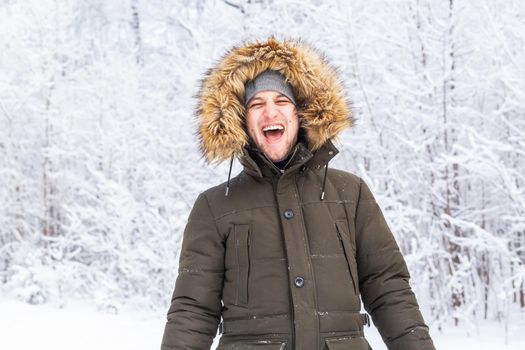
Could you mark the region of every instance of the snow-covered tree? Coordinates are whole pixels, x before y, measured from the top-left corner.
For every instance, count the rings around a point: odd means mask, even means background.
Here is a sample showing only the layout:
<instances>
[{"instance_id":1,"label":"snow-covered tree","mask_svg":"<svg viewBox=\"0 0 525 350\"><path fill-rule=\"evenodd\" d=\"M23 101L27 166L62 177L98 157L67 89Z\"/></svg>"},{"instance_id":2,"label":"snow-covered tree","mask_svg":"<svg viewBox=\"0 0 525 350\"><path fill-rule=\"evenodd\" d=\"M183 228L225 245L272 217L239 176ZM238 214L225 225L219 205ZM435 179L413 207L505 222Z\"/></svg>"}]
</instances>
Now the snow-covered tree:
<instances>
[{"instance_id":1,"label":"snow-covered tree","mask_svg":"<svg viewBox=\"0 0 525 350\"><path fill-rule=\"evenodd\" d=\"M73 297L93 298L100 307L115 310L123 303L138 303L155 308L165 308L175 281L181 236L190 207L200 191L226 180L229 164L206 165L199 155L193 115L201 76L228 48L243 41L270 36L300 38L323 51L338 70L354 106L355 126L340 139L341 152L332 165L357 173L370 184L407 259L414 287L429 322L438 325L449 320L471 324L480 318L506 319L511 307L525 309L524 279L525 213L525 92L524 51L525 9L522 1L403 0L399 1L289 0L183 0L172 2L133 0L118 2L76 0L0 1L0 246L0 291L32 303L64 302Z\"/></svg>"}]
</instances>

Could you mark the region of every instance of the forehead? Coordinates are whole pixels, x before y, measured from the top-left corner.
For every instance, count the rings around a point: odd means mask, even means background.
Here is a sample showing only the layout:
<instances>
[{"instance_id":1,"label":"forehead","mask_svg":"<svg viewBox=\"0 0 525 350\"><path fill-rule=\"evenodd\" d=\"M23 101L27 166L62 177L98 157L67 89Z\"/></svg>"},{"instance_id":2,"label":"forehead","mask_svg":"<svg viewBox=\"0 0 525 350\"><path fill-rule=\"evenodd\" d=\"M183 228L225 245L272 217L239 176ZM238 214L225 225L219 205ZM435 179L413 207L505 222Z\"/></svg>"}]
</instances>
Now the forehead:
<instances>
[{"instance_id":1,"label":"forehead","mask_svg":"<svg viewBox=\"0 0 525 350\"><path fill-rule=\"evenodd\" d=\"M254 95L253 99L251 100L259 98L261 99L276 98L281 96L286 98L289 99L286 96L281 93L277 91L269 90L263 90Z\"/></svg>"}]
</instances>

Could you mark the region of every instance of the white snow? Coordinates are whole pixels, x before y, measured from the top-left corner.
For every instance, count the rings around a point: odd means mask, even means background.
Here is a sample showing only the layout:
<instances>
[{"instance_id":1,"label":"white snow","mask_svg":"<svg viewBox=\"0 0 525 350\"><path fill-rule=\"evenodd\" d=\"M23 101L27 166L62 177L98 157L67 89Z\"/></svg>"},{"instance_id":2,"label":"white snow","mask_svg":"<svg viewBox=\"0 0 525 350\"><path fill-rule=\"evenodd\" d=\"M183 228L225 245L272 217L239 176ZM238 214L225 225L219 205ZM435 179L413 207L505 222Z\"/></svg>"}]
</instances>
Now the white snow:
<instances>
[{"instance_id":1,"label":"white snow","mask_svg":"<svg viewBox=\"0 0 525 350\"><path fill-rule=\"evenodd\" d=\"M62 308L49 305L35 306L15 301L0 300L0 350L28 350L32 349L51 350L112 350L117 349L136 350L159 349L165 321L165 314L139 311L122 311L118 314L102 313L84 302L70 304ZM458 349L495 349L522 350L525 345L525 334L521 331L524 327L524 320L509 327L508 342L505 346L504 327L495 323L487 323L480 325L477 332L460 328L448 327L441 333L434 330L431 332L437 349L453 350ZM373 349L378 350L387 349L373 326L364 330Z\"/></svg>"}]
</instances>

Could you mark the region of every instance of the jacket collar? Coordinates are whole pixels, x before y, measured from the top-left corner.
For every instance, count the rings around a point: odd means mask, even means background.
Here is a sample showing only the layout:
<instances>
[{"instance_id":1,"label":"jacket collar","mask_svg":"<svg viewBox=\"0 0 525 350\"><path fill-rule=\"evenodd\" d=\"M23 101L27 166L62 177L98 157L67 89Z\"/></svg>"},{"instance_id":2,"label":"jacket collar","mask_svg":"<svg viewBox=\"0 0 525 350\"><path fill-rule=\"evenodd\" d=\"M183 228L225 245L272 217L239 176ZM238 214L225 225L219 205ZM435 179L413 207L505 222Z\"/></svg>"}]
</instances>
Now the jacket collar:
<instances>
[{"instance_id":1,"label":"jacket collar","mask_svg":"<svg viewBox=\"0 0 525 350\"><path fill-rule=\"evenodd\" d=\"M256 149L244 148L243 152L239 159L244 168L244 171L248 174L257 177L278 177L289 174L299 172L303 172L307 170L318 170L325 166L339 151L329 139L317 151L312 152L306 147L304 143L300 142L295 146L292 156L284 172L280 171L266 156Z\"/></svg>"}]
</instances>

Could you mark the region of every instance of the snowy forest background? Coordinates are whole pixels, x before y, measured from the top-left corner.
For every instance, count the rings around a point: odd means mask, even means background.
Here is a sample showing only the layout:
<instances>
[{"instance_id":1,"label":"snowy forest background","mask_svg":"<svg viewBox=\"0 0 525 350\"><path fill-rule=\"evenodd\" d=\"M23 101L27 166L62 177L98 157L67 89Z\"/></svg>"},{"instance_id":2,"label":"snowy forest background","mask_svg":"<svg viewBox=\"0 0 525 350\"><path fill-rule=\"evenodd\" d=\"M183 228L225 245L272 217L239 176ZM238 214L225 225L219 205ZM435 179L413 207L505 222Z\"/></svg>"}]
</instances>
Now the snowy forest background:
<instances>
[{"instance_id":1,"label":"snowy forest background","mask_svg":"<svg viewBox=\"0 0 525 350\"><path fill-rule=\"evenodd\" d=\"M411 281L428 323L437 328L447 322L471 326L486 318L507 325L511 314L525 314L525 3L521 0L329 0L189 0L169 1L37 0L31 1L0 0L0 297L16 299L35 304L48 303L63 304L78 298L90 300L102 309L117 312L122 306L167 310L176 275L181 234L197 193L226 180L229 165L209 166L200 157L195 135L194 96L204 73L229 47L257 37L301 38L326 53L327 58L338 68L354 106L356 125L339 140L340 153L331 165L361 175L373 190L404 253L412 275Z\"/></svg>"}]
</instances>

